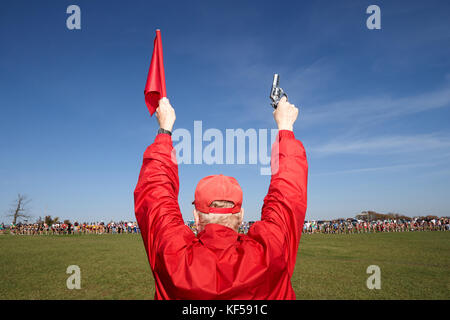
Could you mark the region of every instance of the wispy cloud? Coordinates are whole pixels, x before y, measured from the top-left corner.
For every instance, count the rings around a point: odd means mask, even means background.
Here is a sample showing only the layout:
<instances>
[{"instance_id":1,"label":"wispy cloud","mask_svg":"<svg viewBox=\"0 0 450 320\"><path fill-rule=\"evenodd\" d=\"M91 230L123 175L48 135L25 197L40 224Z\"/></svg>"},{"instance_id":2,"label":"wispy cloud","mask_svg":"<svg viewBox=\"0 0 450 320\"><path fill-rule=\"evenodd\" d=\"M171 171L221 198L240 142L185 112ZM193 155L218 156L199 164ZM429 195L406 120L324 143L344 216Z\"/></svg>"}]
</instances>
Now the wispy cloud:
<instances>
[{"instance_id":1,"label":"wispy cloud","mask_svg":"<svg viewBox=\"0 0 450 320\"><path fill-rule=\"evenodd\" d=\"M305 125L309 125L326 124L331 122L336 123L348 123L350 122L360 124L377 122L393 118L450 106L450 85L430 92L398 98L386 95L381 97L377 96L373 97L364 97L339 101L328 104L316 106L311 106L303 110L302 118Z\"/></svg>"},{"instance_id":2,"label":"wispy cloud","mask_svg":"<svg viewBox=\"0 0 450 320\"><path fill-rule=\"evenodd\" d=\"M388 166L373 167L344 170L340 170L328 172L316 173L311 174L314 176L320 176L333 175L342 174L361 173L374 172L378 171L393 170L407 169L411 168L420 167L427 167L431 165L428 163L420 163L418 164L403 164Z\"/></svg>"},{"instance_id":3,"label":"wispy cloud","mask_svg":"<svg viewBox=\"0 0 450 320\"><path fill-rule=\"evenodd\" d=\"M407 136L401 135L379 137L364 139L341 139L332 141L332 142L317 146L311 146L310 151L313 155L322 156L327 156L337 154L393 154L417 152L429 150L444 150L448 152L450 148L450 137L446 136L440 136L436 134L425 134L421 135L411 135Z\"/></svg>"}]
</instances>

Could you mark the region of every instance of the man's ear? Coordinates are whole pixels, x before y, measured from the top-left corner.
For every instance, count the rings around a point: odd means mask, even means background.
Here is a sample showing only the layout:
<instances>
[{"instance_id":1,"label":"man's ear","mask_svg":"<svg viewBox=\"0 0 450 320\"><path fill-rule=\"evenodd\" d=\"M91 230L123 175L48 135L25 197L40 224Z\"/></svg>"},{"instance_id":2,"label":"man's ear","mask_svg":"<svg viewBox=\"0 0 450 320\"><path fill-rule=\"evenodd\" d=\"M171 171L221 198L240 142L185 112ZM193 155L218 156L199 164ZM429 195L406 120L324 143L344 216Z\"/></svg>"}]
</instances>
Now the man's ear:
<instances>
[{"instance_id":1,"label":"man's ear","mask_svg":"<svg viewBox=\"0 0 450 320\"><path fill-rule=\"evenodd\" d=\"M194 207L193 212L194 218L196 227L198 228L199 224L199 215L196 209Z\"/></svg>"},{"instance_id":2,"label":"man's ear","mask_svg":"<svg viewBox=\"0 0 450 320\"><path fill-rule=\"evenodd\" d=\"M241 207L241 210L239 214L240 216L240 225L243 221L244 217L244 208Z\"/></svg>"}]
</instances>

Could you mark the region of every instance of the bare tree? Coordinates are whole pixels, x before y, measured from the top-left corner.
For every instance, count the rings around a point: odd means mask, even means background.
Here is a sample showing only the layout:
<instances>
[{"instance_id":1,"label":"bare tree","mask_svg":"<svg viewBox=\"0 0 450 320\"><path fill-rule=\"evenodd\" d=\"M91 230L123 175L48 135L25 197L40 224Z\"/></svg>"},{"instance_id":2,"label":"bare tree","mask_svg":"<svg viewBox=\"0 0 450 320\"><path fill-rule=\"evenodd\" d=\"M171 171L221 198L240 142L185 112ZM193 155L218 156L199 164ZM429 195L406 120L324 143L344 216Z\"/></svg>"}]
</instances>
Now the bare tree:
<instances>
[{"instance_id":1,"label":"bare tree","mask_svg":"<svg viewBox=\"0 0 450 320\"><path fill-rule=\"evenodd\" d=\"M17 220L22 218L22 219L26 220L30 218L31 218L31 216L26 214L27 210L26 206L30 203L31 199L28 199L27 195L18 194L17 199L14 201L13 206L10 210L10 215L9 213L8 217L13 217L13 224L16 224Z\"/></svg>"},{"instance_id":2,"label":"bare tree","mask_svg":"<svg viewBox=\"0 0 450 320\"><path fill-rule=\"evenodd\" d=\"M49 214L48 216L45 216L44 221L47 225L51 226L53 224L59 223L59 217L52 218Z\"/></svg>"}]
</instances>

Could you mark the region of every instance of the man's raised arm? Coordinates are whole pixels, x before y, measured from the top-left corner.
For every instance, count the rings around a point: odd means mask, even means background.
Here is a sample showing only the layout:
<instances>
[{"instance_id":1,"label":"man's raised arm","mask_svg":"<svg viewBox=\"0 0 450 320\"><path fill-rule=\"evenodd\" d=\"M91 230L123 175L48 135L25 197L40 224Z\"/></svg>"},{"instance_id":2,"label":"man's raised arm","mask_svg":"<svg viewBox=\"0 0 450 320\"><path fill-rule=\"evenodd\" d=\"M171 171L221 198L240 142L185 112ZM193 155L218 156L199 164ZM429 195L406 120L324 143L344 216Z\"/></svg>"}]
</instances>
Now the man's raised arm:
<instances>
[{"instance_id":1,"label":"man's raised arm","mask_svg":"<svg viewBox=\"0 0 450 320\"><path fill-rule=\"evenodd\" d=\"M138 182L134 192L135 208L135 212L149 260L152 270L155 266L156 254L161 250L167 249L169 239L175 234L179 233L180 229L184 229L184 224L178 203L179 182L178 175L178 168L170 134L166 133L159 133L156 137L154 143L147 148L144 154L143 164L140 173ZM166 97L160 100L159 106L156 111L156 115L161 129L171 132L175 119L175 112ZM172 242L177 245L177 240Z\"/></svg>"},{"instance_id":2,"label":"man's raised arm","mask_svg":"<svg viewBox=\"0 0 450 320\"><path fill-rule=\"evenodd\" d=\"M248 234L256 233L261 237L266 237L265 241L269 241L271 248L287 260L289 275L293 272L306 211L307 203L307 185L308 167L305 150L302 143L294 138L293 125L298 115L298 109L283 97L278 104L273 114L279 129L278 136L272 148L271 163L272 175L268 193L264 200L261 222L253 225L257 228Z\"/></svg>"}]
</instances>

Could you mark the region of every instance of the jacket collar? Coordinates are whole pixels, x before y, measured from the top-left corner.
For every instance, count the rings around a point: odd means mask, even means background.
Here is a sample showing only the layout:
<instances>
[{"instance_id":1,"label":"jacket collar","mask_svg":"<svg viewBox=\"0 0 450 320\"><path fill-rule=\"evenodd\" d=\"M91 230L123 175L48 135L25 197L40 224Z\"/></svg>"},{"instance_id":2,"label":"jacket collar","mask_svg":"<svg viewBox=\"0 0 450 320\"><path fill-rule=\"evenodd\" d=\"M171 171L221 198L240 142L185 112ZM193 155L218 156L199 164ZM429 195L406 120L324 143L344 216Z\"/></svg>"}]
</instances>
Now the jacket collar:
<instances>
[{"instance_id":1,"label":"jacket collar","mask_svg":"<svg viewBox=\"0 0 450 320\"><path fill-rule=\"evenodd\" d=\"M204 230L197 235L198 239L205 245L211 248L217 248L222 249L228 247L233 244L238 240L239 236L237 232L230 228L219 224L213 224L211 223L206 225Z\"/></svg>"}]
</instances>

